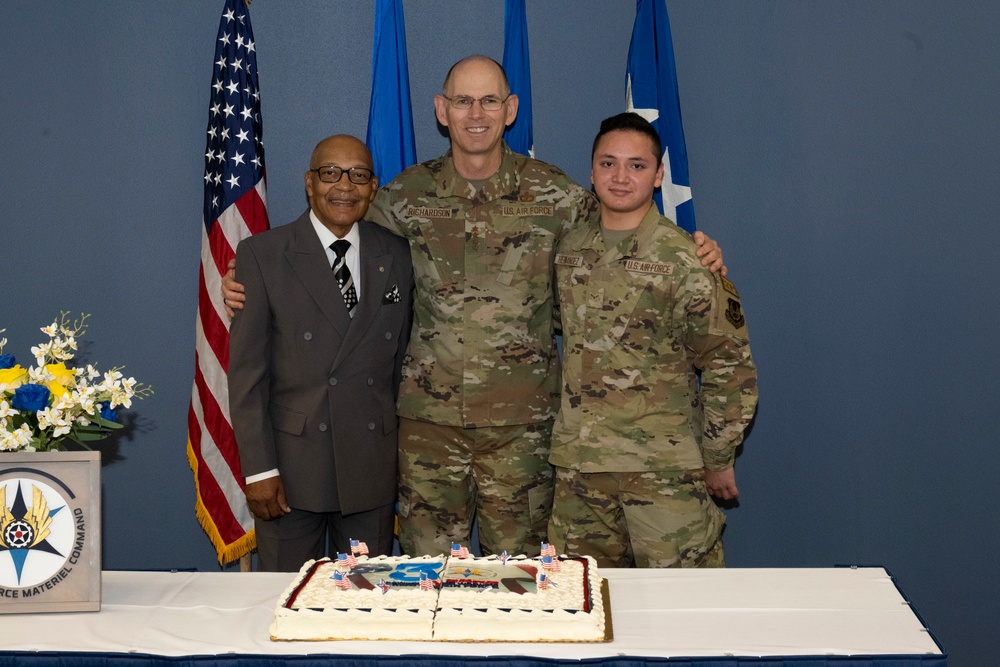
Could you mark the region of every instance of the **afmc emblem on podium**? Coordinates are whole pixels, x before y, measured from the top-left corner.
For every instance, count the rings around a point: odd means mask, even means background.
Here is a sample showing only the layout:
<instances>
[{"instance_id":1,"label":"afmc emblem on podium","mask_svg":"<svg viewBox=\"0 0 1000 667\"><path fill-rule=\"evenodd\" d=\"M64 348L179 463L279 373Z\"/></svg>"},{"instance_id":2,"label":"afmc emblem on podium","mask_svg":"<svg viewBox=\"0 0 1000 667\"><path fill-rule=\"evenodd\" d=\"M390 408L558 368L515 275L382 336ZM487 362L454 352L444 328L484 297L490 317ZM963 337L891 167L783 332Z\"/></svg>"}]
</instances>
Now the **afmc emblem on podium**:
<instances>
[{"instance_id":1,"label":"afmc emblem on podium","mask_svg":"<svg viewBox=\"0 0 1000 667\"><path fill-rule=\"evenodd\" d=\"M100 452L0 453L0 614L17 613L99 611L101 602Z\"/></svg>"}]
</instances>

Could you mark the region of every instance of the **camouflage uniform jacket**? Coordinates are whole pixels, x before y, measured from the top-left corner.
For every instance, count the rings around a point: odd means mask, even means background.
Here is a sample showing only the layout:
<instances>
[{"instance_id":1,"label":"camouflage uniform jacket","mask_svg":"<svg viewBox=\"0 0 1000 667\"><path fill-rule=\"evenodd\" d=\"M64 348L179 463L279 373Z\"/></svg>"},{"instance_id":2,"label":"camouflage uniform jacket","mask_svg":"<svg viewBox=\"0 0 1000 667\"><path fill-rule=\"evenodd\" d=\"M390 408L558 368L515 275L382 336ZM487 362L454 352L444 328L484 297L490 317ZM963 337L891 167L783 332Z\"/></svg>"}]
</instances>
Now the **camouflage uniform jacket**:
<instances>
[{"instance_id":1,"label":"camouflage uniform jacket","mask_svg":"<svg viewBox=\"0 0 1000 667\"><path fill-rule=\"evenodd\" d=\"M746 325L735 286L700 265L691 236L658 213L654 204L631 237L607 250L598 223L576 228L560 244L555 261L564 340L563 388L560 411L554 427L550 463L584 472L634 472L652 470L728 469L757 403L756 373L749 349ZM696 369L702 372L700 390Z\"/></svg>"},{"instance_id":2,"label":"camouflage uniform jacket","mask_svg":"<svg viewBox=\"0 0 1000 667\"><path fill-rule=\"evenodd\" d=\"M409 240L415 277L414 322L400 389L398 415L444 425L472 427L524 424L553 419L558 400L559 362L554 341L552 285L552 262L556 245L570 228L597 215L593 196L551 165L514 153L504 143L501 169L478 191L456 171L451 154L408 168L378 193L369 215L372 219Z\"/></svg>"}]
</instances>

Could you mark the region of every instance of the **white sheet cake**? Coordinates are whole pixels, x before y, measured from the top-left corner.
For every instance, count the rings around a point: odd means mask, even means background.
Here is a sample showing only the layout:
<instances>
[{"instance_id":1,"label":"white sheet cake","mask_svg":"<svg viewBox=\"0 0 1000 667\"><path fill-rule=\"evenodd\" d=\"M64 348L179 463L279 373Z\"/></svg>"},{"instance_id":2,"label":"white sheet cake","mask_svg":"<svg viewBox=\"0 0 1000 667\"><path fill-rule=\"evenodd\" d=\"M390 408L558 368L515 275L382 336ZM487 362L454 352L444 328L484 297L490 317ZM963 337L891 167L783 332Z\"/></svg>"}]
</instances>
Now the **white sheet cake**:
<instances>
[{"instance_id":1,"label":"white sheet cake","mask_svg":"<svg viewBox=\"0 0 1000 667\"><path fill-rule=\"evenodd\" d=\"M356 566L347 568L327 559L307 562L278 602L270 637L275 640L318 640L341 639L525 642L598 642L606 640L605 608L601 580L592 558L558 558L559 571L545 571L546 583L538 586L543 567L539 558L513 557L502 563L496 556L485 558L419 557L360 557ZM346 577L339 586L334 577Z\"/></svg>"}]
</instances>

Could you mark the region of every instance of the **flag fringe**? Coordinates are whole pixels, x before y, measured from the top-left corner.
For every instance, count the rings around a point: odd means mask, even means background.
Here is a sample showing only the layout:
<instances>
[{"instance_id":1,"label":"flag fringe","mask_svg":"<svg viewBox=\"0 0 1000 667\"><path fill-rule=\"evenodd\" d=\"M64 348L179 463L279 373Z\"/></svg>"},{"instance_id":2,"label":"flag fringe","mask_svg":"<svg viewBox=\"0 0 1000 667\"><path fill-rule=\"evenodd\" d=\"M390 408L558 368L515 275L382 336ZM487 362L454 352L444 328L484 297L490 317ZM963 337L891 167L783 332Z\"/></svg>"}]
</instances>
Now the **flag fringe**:
<instances>
[{"instance_id":1,"label":"flag fringe","mask_svg":"<svg viewBox=\"0 0 1000 667\"><path fill-rule=\"evenodd\" d=\"M234 542L227 545L221 536L214 522L210 513L203 503L198 481L198 462L189 438L187 444L187 454L189 465L194 474L196 489L196 518L216 550L220 565L225 565L233 563L256 548L255 530L251 530Z\"/></svg>"}]
</instances>

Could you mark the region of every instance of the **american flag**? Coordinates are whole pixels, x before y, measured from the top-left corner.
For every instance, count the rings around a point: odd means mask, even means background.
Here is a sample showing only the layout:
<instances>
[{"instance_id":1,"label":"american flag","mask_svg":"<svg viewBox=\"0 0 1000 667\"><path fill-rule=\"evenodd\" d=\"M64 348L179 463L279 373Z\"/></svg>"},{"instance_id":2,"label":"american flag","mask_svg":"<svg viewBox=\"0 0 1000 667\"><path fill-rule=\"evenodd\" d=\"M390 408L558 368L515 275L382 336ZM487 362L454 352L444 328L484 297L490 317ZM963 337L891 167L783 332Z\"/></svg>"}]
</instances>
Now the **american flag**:
<instances>
[{"instance_id":1,"label":"american flag","mask_svg":"<svg viewBox=\"0 0 1000 667\"><path fill-rule=\"evenodd\" d=\"M234 561L255 547L254 524L243 493L244 481L230 418L227 379L229 356L229 326L221 296L221 279L240 239L268 229L260 105L255 48L249 13L243 0L226 0L217 39L210 97L204 181L204 201L198 312L196 322L196 367L188 418L188 458L196 480L196 515L216 549L220 563Z\"/></svg>"},{"instance_id":2,"label":"american flag","mask_svg":"<svg viewBox=\"0 0 1000 667\"><path fill-rule=\"evenodd\" d=\"M561 571L561 564L559 560L549 555L544 555L541 560L541 563L543 570L549 570L547 571L557 572Z\"/></svg>"},{"instance_id":3,"label":"american flag","mask_svg":"<svg viewBox=\"0 0 1000 667\"><path fill-rule=\"evenodd\" d=\"M389 590L391 586L383 579L379 579L378 588L384 596Z\"/></svg>"},{"instance_id":4,"label":"american flag","mask_svg":"<svg viewBox=\"0 0 1000 667\"><path fill-rule=\"evenodd\" d=\"M451 556L457 558L470 558L470 553L467 547L462 546L458 543L452 543L451 548Z\"/></svg>"},{"instance_id":5,"label":"american flag","mask_svg":"<svg viewBox=\"0 0 1000 667\"><path fill-rule=\"evenodd\" d=\"M556 552L554 546L549 543L541 542L541 556L546 556L556 557Z\"/></svg>"},{"instance_id":6,"label":"american flag","mask_svg":"<svg viewBox=\"0 0 1000 667\"><path fill-rule=\"evenodd\" d=\"M422 590L434 590L434 583L429 577L426 572L421 572L420 576L419 587Z\"/></svg>"},{"instance_id":7,"label":"american flag","mask_svg":"<svg viewBox=\"0 0 1000 667\"><path fill-rule=\"evenodd\" d=\"M362 541L351 539L350 544L352 554L357 555L365 555L369 554L369 550L366 543Z\"/></svg>"},{"instance_id":8,"label":"american flag","mask_svg":"<svg viewBox=\"0 0 1000 667\"><path fill-rule=\"evenodd\" d=\"M344 567L349 568L357 566L358 562L354 555L350 554L338 553L338 564Z\"/></svg>"},{"instance_id":9,"label":"american flag","mask_svg":"<svg viewBox=\"0 0 1000 667\"><path fill-rule=\"evenodd\" d=\"M352 587L351 583L347 577L339 571L335 571L333 577L335 587L339 589L346 590L350 590Z\"/></svg>"},{"instance_id":10,"label":"american flag","mask_svg":"<svg viewBox=\"0 0 1000 667\"><path fill-rule=\"evenodd\" d=\"M509 555L505 549L498 557L498 559L502 565L506 563L509 559Z\"/></svg>"},{"instance_id":11,"label":"american flag","mask_svg":"<svg viewBox=\"0 0 1000 667\"><path fill-rule=\"evenodd\" d=\"M548 580L547 576L544 572L540 572L537 580L537 584L538 588L543 590L548 588Z\"/></svg>"}]
</instances>

